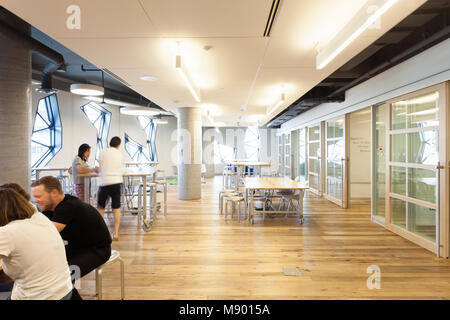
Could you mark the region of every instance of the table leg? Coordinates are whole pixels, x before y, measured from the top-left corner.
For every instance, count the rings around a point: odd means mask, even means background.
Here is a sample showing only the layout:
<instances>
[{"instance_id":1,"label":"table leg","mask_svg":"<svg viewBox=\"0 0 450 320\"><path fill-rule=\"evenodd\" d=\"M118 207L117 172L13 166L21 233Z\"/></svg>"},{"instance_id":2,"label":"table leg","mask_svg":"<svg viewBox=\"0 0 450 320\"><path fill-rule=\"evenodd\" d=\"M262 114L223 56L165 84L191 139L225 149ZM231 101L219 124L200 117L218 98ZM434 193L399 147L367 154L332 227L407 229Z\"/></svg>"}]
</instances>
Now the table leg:
<instances>
[{"instance_id":1,"label":"table leg","mask_svg":"<svg viewBox=\"0 0 450 320\"><path fill-rule=\"evenodd\" d=\"M144 222L147 218L147 178L144 174L143 179L143 189L144 187L143 196L143 206Z\"/></svg>"},{"instance_id":2,"label":"table leg","mask_svg":"<svg viewBox=\"0 0 450 320\"><path fill-rule=\"evenodd\" d=\"M249 218L251 223L253 224L254 222L254 209L253 205L254 206L253 198L254 194L253 196L253 191L254 190L250 189L250 209Z\"/></svg>"},{"instance_id":3,"label":"table leg","mask_svg":"<svg viewBox=\"0 0 450 320\"><path fill-rule=\"evenodd\" d=\"M299 204L298 202L299 210L299 223L302 224L303 224L303 204L304 190L300 190L299 195Z\"/></svg>"}]
</instances>

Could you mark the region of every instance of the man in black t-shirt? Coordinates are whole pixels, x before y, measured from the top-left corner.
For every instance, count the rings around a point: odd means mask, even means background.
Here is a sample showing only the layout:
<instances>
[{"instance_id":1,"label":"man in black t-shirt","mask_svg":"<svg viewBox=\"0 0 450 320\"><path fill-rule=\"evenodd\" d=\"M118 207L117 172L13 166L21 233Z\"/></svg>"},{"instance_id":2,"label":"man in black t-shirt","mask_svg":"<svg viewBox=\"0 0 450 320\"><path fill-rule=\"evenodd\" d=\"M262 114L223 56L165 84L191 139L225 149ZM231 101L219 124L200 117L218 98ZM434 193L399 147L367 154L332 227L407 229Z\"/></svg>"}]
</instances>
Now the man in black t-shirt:
<instances>
[{"instance_id":1,"label":"man in black t-shirt","mask_svg":"<svg viewBox=\"0 0 450 320\"><path fill-rule=\"evenodd\" d=\"M69 266L79 266L82 277L106 262L110 258L111 252L111 244L112 240L108 228L99 212L93 207L70 195L64 195L60 182L54 177L47 176L40 179L32 184L32 192L35 203L39 205L40 209L52 220L55 226L60 233L63 240L67 241L66 248L66 254Z\"/></svg>"}]
</instances>

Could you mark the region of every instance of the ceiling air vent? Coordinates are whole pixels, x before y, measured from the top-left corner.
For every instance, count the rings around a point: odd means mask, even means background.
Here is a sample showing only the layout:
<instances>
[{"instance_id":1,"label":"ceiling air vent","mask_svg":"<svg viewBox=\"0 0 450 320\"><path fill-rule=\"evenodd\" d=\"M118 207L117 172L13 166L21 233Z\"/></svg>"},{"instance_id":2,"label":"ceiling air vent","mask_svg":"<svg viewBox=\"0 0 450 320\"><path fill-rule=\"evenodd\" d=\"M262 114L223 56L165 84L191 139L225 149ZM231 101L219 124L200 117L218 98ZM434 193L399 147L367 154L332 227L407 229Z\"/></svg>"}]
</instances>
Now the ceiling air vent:
<instances>
[{"instance_id":1,"label":"ceiling air vent","mask_svg":"<svg viewBox=\"0 0 450 320\"><path fill-rule=\"evenodd\" d=\"M270 12L266 25L263 37L269 37L271 32L272 27L274 23L276 16L281 0L273 0Z\"/></svg>"},{"instance_id":2,"label":"ceiling air vent","mask_svg":"<svg viewBox=\"0 0 450 320\"><path fill-rule=\"evenodd\" d=\"M129 87L131 87L131 85L127 82L106 68L101 69L110 76L116 80Z\"/></svg>"}]
</instances>

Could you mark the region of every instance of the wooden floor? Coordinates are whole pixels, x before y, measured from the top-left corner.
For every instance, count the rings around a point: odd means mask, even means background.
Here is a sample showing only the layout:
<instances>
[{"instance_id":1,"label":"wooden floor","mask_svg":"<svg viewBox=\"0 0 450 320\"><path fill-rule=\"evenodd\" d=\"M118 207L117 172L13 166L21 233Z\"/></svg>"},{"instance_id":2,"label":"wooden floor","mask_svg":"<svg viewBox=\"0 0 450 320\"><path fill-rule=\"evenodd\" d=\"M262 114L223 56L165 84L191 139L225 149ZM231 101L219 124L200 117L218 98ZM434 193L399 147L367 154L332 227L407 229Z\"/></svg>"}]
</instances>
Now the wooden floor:
<instances>
[{"instance_id":1,"label":"wooden floor","mask_svg":"<svg viewBox=\"0 0 450 320\"><path fill-rule=\"evenodd\" d=\"M370 207L363 205L355 205L350 209L344 210L325 200L308 193L305 198L305 223L299 226L295 217L256 218L254 225L230 220L225 221L218 213L218 193L221 187L221 178L208 179L202 187L203 197L197 201L177 201L177 186L169 186L169 203L167 217L159 214L152 231L146 233L137 227L136 216L124 215L119 242L113 242L113 248L119 250L125 262L126 299L360 299L450 299L450 261L436 258L434 254L390 232L370 221ZM119 267L117 263L103 270L103 285L104 299L120 299ZM368 278L367 267L377 265L381 271L381 289L368 290L366 283ZM94 294L94 277L92 273L83 279L80 292L85 300ZM297 268L302 272L300 277L283 275L283 268ZM114 221L106 219L111 227Z\"/></svg>"}]
</instances>

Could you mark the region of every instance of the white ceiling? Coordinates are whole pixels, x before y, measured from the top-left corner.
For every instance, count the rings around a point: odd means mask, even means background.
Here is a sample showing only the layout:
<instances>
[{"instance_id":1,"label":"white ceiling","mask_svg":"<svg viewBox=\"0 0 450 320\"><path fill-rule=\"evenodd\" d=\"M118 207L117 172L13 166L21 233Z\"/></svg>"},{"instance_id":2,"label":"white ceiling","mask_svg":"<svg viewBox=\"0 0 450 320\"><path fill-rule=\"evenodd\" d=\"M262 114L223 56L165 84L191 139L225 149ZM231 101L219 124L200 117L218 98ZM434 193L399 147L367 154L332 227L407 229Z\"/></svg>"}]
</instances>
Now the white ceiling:
<instances>
[{"instance_id":1,"label":"white ceiling","mask_svg":"<svg viewBox=\"0 0 450 320\"><path fill-rule=\"evenodd\" d=\"M323 48L366 2L365 0L282 0L269 38L262 36L273 0L79 0L75 3L81 8L81 30L69 30L66 26L67 8L75 2L70 0L0 0L0 4L20 17L100 68L107 68L130 84L132 89L166 109L175 112L178 107L201 106L205 111L209 108L214 121L229 125L235 125L242 114L241 124L264 123L288 106L418 8L427 0L399 0L382 18L381 28L367 30L340 54L335 60L322 70L316 70L315 61L318 48ZM201 92L201 103L196 102L175 69L175 58L178 41L180 45L180 52L192 78ZM286 102L271 115L266 114L280 98L282 89L286 95ZM139 79L146 75L157 77L158 81L146 82ZM245 112L239 111L242 104L248 104ZM214 125L204 116L204 125ZM212 46L208 51L204 46Z\"/></svg>"}]
</instances>

